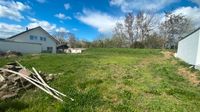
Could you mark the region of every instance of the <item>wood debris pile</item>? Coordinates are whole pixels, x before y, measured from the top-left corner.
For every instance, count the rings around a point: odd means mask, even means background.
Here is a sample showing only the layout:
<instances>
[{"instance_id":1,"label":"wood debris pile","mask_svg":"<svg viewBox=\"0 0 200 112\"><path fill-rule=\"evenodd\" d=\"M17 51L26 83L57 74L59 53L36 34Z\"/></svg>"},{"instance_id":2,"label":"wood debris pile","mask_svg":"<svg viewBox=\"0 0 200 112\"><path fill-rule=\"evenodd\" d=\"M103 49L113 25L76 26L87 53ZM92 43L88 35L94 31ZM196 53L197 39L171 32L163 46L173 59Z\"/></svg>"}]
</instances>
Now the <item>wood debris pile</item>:
<instances>
[{"instance_id":1,"label":"wood debris pile","mask_svg":"<svg viewBox=\"0 0 200 112\"><path fill-rule=\"evenodd\" d=\"M11 51L4 52L0 51L0 57L16 57L21 56L23 55L19 52Z\"/></svg>"},{"instance_id":2,"label":"wood debris pile","mask_svg":"<svg viewBox=\"0 0 200 112\"><path fill-rule=\"evenodd\" d=\"M2 100L14 97L18 95L18 94L21 90L25 90L31 88L35 86L57 99L57 100L62 101L61 96L67 97L64 94L54 89L47 85L46 81L49 81L53 79L53 75L42 74L38 72L35 68L32 68L33 72L29 70L24 67L18 62L15 63L10 63L6 65L2 68L0 68L0 99ZM69 99L73 100L72 98Z\"/></svg>"}]
</instances>

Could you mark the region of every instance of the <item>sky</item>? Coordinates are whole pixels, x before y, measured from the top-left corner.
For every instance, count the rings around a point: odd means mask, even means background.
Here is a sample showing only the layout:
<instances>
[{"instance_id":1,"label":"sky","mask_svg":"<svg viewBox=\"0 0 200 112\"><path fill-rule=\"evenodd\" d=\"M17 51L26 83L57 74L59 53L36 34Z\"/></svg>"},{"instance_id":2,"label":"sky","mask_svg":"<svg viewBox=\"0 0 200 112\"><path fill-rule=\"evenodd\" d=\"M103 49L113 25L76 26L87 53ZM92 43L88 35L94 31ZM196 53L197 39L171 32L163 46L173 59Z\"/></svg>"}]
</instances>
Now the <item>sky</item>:
<instances>
[{"instance_id":1,"label":"sky","mask_svg":"<svg viewBox=\"0 0 200 112\"><path fill-rule=\"evenodd\" d=\"M76 35L77 39L92 41L101 34L111 34L114 27L117 22L122 22L125 14L131 12L136 13L141 10L146 11L151 10L155 12L161 19L164 18L164 12L169 11L176 14L182 13L185 16L193 21L196 27L200 27L200 0L0 0L0 38L6 38L18 33L25 31L26 27L31 28L35 27L40 26L53 35L57 32L70 32Z\"/></svg>"}]
</instances>

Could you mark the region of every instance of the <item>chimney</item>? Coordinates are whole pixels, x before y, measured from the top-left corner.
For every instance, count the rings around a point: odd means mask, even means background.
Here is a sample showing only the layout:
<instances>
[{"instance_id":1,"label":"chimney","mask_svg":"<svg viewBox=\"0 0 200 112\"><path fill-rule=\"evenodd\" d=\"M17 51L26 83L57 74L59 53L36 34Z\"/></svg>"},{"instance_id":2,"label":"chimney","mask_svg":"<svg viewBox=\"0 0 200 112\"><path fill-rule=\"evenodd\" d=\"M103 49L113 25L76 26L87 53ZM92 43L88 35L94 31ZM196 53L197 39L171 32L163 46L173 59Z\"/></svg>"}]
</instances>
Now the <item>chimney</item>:
<instances>
[{"instance_id":1,"label":"chimney","mask_svg":"<svg viewBox=\"0 0 200 112\"><path fill-rule=\"evenodd\" d=\"M26 29L27 32L29 30L27 26Z\"/></svg>"}]
</instances>

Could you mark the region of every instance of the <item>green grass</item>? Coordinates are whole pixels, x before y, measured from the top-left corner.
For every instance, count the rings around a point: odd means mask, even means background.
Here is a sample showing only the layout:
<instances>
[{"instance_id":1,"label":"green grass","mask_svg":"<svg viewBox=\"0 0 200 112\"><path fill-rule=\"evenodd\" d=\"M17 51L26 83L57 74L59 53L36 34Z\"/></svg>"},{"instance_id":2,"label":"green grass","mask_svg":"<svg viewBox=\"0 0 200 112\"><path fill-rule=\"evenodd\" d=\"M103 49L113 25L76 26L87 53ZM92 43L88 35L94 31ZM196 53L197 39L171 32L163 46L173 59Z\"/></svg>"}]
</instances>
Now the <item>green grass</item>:
<instances>
[{"instance_id":1,"label":"green grass","mask_svg":"<svg viewBox=\"0 0 200 112\"><path fill-rule=\"evenodd\" d=\"M61 91L76 100L73 102L66 98L63 104L57 101L53 98L40 90L36 88L35 89L27 90L14 99L0 102L0 110L11 112L15 111L30 112L81 112L91 112L95 111L100 112L112 111L117 112L150 111L160 112L165 111L171 112L172 111L187 111L198 112L200 109L200 87L192 85L189 81L180 75L179 75L177 70L179 66L183 66L179 61L173 58L165 59L163 54L161 54L161 50L139 49L108 49L89 49L81 54L44 54L36 56L27 55L17 58L0 58L0 67L7 63L14 60L18 60L25 66L29 68L33 67L44 72L53 74L62 73L61 75L57 75L55 79L49 85ZM171 62L175 61L179 62L175 64Z\"/></svg>"}]
</instances>

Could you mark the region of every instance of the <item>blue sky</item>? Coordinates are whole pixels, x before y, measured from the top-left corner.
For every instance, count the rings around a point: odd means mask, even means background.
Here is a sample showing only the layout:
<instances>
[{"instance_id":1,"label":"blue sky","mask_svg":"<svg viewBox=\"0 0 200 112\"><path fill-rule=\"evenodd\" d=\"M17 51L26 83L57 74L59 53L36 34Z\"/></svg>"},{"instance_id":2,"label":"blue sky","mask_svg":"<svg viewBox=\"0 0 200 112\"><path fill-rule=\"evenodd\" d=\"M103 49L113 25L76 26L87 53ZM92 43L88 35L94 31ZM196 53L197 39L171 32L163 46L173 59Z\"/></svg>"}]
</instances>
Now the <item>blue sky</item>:
<instances>
[{"instance_id":1,"label":"blue sky","mask_svg":"<svg viewBox=\"0 0 200 112\"><path fill-rule=\"evenodd\" d=\"M79 39L91 41L101 34L110 34L116 22L122 22L124 16L127 12L131 12L136 13L140 10L152 10L162 19L165 11L171 11L176 14L181 13L192 20L195 25L200 25L199 19L200 17L200 10L199 6L200 4L200 0L0 0L0 37L5 38L25 30L26 27L32 28L40 25L41 26L50 33L53 34L56 32L61 32L61 31L74 33Z\"/></svg>"}]
</instances>

